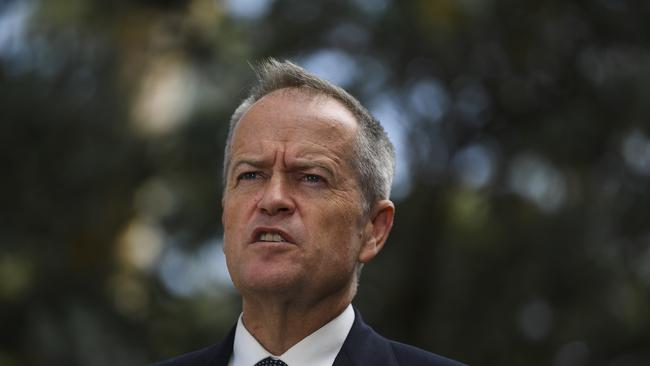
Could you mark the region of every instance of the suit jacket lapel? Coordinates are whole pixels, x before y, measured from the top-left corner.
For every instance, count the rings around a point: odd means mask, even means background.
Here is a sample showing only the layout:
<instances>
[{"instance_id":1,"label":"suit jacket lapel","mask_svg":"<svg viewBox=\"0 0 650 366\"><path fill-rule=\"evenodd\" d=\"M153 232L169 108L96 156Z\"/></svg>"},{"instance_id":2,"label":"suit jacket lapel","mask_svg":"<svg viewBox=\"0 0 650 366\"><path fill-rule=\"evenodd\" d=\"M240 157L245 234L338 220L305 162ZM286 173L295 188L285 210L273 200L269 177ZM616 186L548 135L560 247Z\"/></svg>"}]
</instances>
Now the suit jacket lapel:
<instances>
[{"instance_id":1,"label":"suit jacket lapel","mask_svg":"<svg viewBox=\"0 0 650 366\"><path fill-rule=\"evenodd\" d=\"M359 312L355 309L355 319L352 327L340 351L335 360L333 366L363 366L367 365L380 366L396 366L398 365L391 347L387 340L377 334L374 330L364 323Z\"/></svg>"},{"instance_id":2,"label":"suit jacket lapel","mask_svg":"<svg viewBox=\"0 0 650 366\"><path fill-rule=\"evenodd\" d=\"M220 344L216 345L208 363L207 362L206 366L228 366L229 361L233 351L234 337L235 336L236 324L230 331L226 337Z\"/></svg>"},{"instance_id":3,"label":"suit jacket lapel","mask_svg":"<svg viewBox=\"0 0 650 366\"><path fill-rule=\"evenodd\" d=\"M355 307L355 319L352 327L341 349L334 362L333 366L365 366L369 365L378 366L398 366L395 356L388 341L375 332L373 329L364 323L360 314ZM232 353L236 326L231 329L231 330L225 339L219 344L214 346L209 361L206 365L215 366L227 366Z\"/></svg>"}]
</instances>

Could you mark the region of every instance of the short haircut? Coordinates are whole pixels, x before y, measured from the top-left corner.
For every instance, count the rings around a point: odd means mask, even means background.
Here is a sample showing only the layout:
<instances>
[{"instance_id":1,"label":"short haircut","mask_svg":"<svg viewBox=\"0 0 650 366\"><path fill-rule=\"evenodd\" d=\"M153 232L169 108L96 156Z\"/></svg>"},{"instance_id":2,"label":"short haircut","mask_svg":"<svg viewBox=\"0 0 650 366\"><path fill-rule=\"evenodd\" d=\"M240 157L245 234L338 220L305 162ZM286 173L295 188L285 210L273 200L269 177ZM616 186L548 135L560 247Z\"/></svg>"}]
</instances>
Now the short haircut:
<instances>
[{"instance_id":1,"label":"short haircut","mask_svg":"<svg viewBox=\"0 0 650 366\"><path fill-rule=\"evenodd\" d=\"M257 83L238 107L231 117L225 150L223 170L224 188L226 184L231 155L230 150L234 131L238 122L254 103L266 95L279 89L290 88L302 89L311 93L321 94L334 98L343 104L355 117L359 126L358 135L353 148L353 167L356 171L364 203L364 209L367 213L377 201L389 198L395 167L395 157L394 148L382 126L359 101L343 89L331 83L308 72L290 61L280 62L271 58L261 63L254 69L257 75Z\"/></svg>"}]
</instances>

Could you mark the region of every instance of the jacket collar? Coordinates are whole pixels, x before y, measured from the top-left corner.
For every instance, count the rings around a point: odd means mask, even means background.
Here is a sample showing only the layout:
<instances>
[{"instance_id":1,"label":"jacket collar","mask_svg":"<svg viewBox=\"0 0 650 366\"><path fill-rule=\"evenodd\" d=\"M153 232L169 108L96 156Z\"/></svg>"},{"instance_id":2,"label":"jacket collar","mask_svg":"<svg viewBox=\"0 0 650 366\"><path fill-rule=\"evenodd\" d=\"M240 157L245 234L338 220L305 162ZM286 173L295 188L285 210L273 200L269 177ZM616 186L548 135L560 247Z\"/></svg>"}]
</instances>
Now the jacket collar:
<instances>
[{"instance_id":1,"label":"jacket collar","mask_svg":"<svg viewBox=\"0 0 650 366\"><path fill-rule=\"evenodd\" d=\"M208 365L223 366L227 366L233 351L234 337L235 336L236 324L231 329L227 335L222 342L216 345L214 351L211 356L209 362L205 363Z\"/></svg>"},{"instance_id":2,"label":"jacket collar","mask_svg":"<svg viewBox=\"0 0 650 366\"><path fill-rule=\"evenodd\" d=\"M364 365L383 366L398 366L397 361L388 341L376 333L374 330L364 323L360 314L355 307L355 320L343 346L336 359L333 366L360 366Z\"/></svg>"},{"instance_id":3,"label":"jacket collar","mask_svg":"<svg viewBox=\"0 0 650 366\"><path fill-rule=\"evenodd\" d=\"M339 353L334 362L333 366L363 366L367 365L380 366L398 366L398 363L388 341L379 335L371 328L363 322L362 318L358 310L354 307L355 317L353 325ZM225 339L219 344L215 348L208 364L212 365L227 366L232 353L236 326L235 325L230 331Z\"/></svg>"}]
</instances>

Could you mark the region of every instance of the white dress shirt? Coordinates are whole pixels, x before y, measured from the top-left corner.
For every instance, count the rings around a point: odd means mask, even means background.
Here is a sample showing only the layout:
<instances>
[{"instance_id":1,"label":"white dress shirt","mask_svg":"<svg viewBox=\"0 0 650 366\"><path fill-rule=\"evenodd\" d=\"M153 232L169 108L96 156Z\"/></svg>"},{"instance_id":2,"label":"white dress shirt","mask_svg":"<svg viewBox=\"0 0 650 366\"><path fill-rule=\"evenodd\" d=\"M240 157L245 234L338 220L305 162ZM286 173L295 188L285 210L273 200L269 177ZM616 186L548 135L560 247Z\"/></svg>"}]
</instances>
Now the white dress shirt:
<instances>
[{"instance_id":1,"label":"white dress shirt","mask_svg":"<svg viewBox=\"0 0 650 366\"><path fill-rule=\"evenodd\" d=\"M236 328L232 354L228 366L253 366L258 362L268 357L282 360L289 366L331 366L339 352L353 324L355 316L352 306L349 306L338 316L293 346L281 355L273 355L264 348L250 333L245 327L240 316Z\"/></svg>"}]
</instances>

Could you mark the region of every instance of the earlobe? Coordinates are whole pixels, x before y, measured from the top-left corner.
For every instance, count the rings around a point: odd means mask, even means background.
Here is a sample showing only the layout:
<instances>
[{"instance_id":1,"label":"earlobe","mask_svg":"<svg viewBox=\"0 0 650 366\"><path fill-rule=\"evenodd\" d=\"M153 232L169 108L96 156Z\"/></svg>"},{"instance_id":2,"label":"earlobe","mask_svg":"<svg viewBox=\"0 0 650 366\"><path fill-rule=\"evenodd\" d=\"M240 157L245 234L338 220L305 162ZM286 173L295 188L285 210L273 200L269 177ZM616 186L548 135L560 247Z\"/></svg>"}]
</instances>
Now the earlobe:
<instances>
[{"instance_id":1,"label":"earlobe","mask_svg":"<svg viewBox=\"0 0 650 366\"><path fill-rule=\"evenodd\" d=\"M370 262L379 252L383 247L392 227L394 218L394 204L389 200L383 200L376 203L369 217L365 228L366 234L364 243L359 254L359 262L364 263Z\"/></svg>"}]
</instances>

